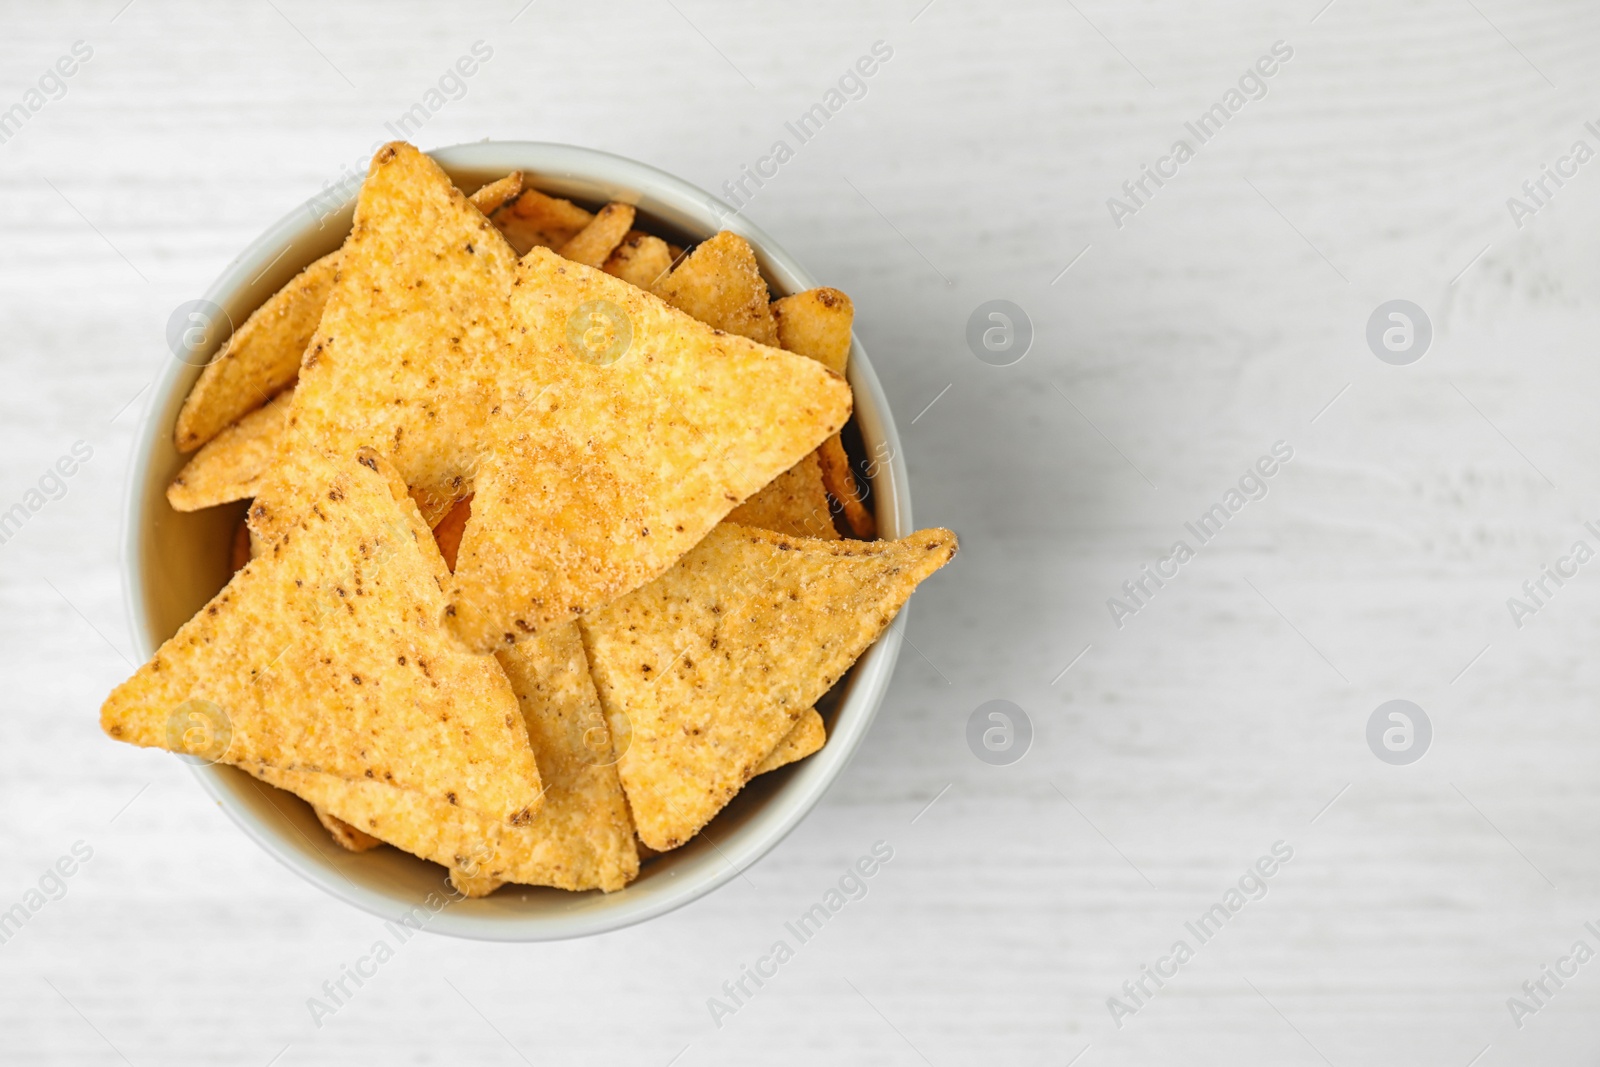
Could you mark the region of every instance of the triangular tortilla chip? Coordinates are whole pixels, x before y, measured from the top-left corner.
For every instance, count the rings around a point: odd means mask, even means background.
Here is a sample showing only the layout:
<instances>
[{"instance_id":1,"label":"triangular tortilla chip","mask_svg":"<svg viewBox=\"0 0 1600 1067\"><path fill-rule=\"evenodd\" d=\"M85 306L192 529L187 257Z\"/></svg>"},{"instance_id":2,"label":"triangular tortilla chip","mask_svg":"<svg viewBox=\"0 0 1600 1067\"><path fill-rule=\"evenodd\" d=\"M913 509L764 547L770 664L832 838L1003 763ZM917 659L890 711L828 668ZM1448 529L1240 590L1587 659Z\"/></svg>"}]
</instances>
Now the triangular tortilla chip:
<instances>
[{"instance_id":1,"label":"triangular tortilla chip","mask_svg":"<svg viewBox=\"0 0 1600 1067\"><path fill-rule=\"evenodd\" d=\"M179 412L175 428L175 443L180 453L193 451L278 393L296 377L305 350L315 332L338 269L339 253L335 251L315 261L252 313L230 337L220 355L206 365Z\"/></svg>"},{"instance_id":2,"label":"triangular tortilla chip","mask_svg":"<svg viewBox=\"0 0 1600 1067\"><path fill-rule=\"evenodd\" d=\"M515 255L497 230L463 197L436 163L409 145L395 143L376 153L356 207L354 227L343 249L340 268L315 337L304 358L287 425L283 463L260 493L251 519L255 529L270 540L276 499L301 477L294 463L299 456L372 447L398 468L430 524L470 491L476 443L472 430L482 423L487 393L475 376L480 361L505 343L507 298L515 270Z\"/></svg>"},{"instance_id":3,"label":"triangular tortilla chip","mask_svg":"<svg viewBox=\"0 0 1600 1067\"><path fill-rule=\"evenodd\" d=\"M838 538L828 493L839 500L853 533L868 540L874 535L862 532L860 517L868 513L854 493L854 481L850 480L848 499L834 489L839 475L830 466L836 458L830 450L837 444L840 457L844 453L837 432L822 447L758 492L728 517L732 521L784 533L828 539ZM844 373L850 348L853 307L847 295L835 289L812 289L771 304L782 348L814 359L838 373Z\"/></svg>"},{"instance_id":4,"label":"triangular tortilla chip","mask_svg":"<svg viewBox=\"0 0 1600 1067\"><path fill-rule=\"evenodd\" d=\"M496 654L519 700L545 788L543 805L537 816L523 826L499 825L457 808L373 782L351 782L329 776L251 768L262 780L293 792L362 831L419 856L451 867L456 886L469 895L483 895L502 882L612 891L628 883L639 871L632 824L619 784L609 735L575 624L570 623Z\"/></svg>"},{"instance_id":5,"label":"triangular tortilla chip","mask_svg":"<svg viewBox=\"0 0 1600 1067\"><path fill-rule=\"evenodd\" d=\"M495 181L487 183L470 195L469 199L480 212L487 216L497 211L500 207L519 195L523 189L524 177L522 171L515 171Z\"/></svg>"},{"instance_id":6,"label":"triangular tortilla chip","mask_svg":"<svg viewBox=\"0 0 1600 1067\"><path fill-rule=\"evenodd\" d=\"M383 844L381 840L362 831L322 808L313 806L313 812L337 844L350 851L363 852ZM253 546L247 522L242 518L237 527L232 552L232 569L237 572L253 557ZM453 546L447 552L440 536L440 529L436 527L434 534L447 565L453 567ZM348 784L346 780L324 775L309 775L311 777ZM515 178L520 183L520 173L500 181L508 182ZM789 737L774 752L783 750ZM769 763L775 757L769 756Z\"/></svg>"},{"instance_id":7,"label":"triangular tortilla chip","mask_svg":"<svg viewBox=\"0 0 1600 1067\"><path fill-rule=\"evenodd\" d=\"M465 528L450 598L454 629L472 648L491 648L603 604L661 574L726 513L841 427L851 411L848 385L815 362L710 329L621 280L536 248L519 262L512 312L520 342L500 353L507 365L483 378L501 383L490 448L478 470L471 519Z\"/></svg>"},{"instance_id":8,"label":"triangular tortilla chip","mask_svg":"<svg viewBox=\"0 0 1600 1067\"><path fill-rule=\"evenodd\" d=\"M822 443L817 452L821 467L821 477L828 492L839 504L849 527L857 538L869 540L876 536L875 518L860 497L852 468L840 436L835 434Z\"/></svg>"},{"instance_id":9,"label":"triangular tortilla chip","mask_svg":"<svg viewBox=\"0 0 1600 1067\"><path fill-rule=\"evenodd\" d=\"M815 359L839 373L845 372L852 343L853 304L848 296L836 289L817 288L780 299L771 305L782 346ZM823 484L826 490L838 503L848 527L857 538L870 539L876 536L874 517L863 502L842 441L837 433L818 449Z\"/></svg>"},{"instance_id":10,"label":"triangular tortilla chip","mask_svg":"<svg viewBox=\"0 0 1600 1067\"><path fill-rule=\"evenodd\" d=\"M942 529L925 530L895 542L802 540L723 522L664 576L580 620L596 685L622 755L617 765L640 838L653 849L668 850L686 842L734 796L778 743L887 626L918 583L949 560L957 547L954 534Z\"/></svg>"},{"instance_id":11,"label":"triangular tortilla chip","mask_svg":"<svg viewBox=\"0 0 1600 1067\"><path fill-rule=\"evenodd\" d=\"M536 189L528 188L517 198L494 212L492 220L518 254L523 256L533 247L559 248L591 222L594 216L589 212L567 200L549 196Z\"/></svg>"},{"instance_id":12,"label":"triangular tortilla chip","mask_svg":"<svg viewBox=\"0 0 1600 1067\"><path fill-rule=\"evenodd\" d=\"M816 359L837 373L845 374L852 342L853 304L845 293L833 288L816 288L774 301L771 306L781 347Z\"/></svg>"},{"instance_id":13,"label":"triangular tortilla chip","mask_svg":"<svg viewBox=\"0 0 1600 1067\"><path fill-rule=\"evenodd\" d=\"M714 328L739 335L769 346L778 346L778 333L769 304L769 294L752 248L743 238L728 231L722 231L698 245L667 277L656 283L655 293L670 304Z\"/></svg>"},{"instance_id":14,"label":"triangular tortilla chip","mask_svg":"<svg viewBox=\"0 0 1600 1067\"><path fill-rule=\"evenodd\" d=\"M809 756L822 748L826 741L826 727L820 715L814 708L803 712L798 721L756 768L754 775L763 774Z\"/></svg>"},{"instance_id":15,"label":"triangular tortilla chip","mask_svg":"<svg viewBox=\"0 0 1600 1067\"><path fill-rule=\"evenodd\" d=\"M537 809L541 785L514 694L496 660L465 651L441 627L440 581L448 574L431 536L392 471L369 453L325 462L316 494L299 499L291 526L158 650L154 658L112 693L102 708L101 725L112 737L135 744L184 751L236 764L255 764L384 782L491 818L525 820Z\"/></svg>"},{"instance_id":16,"label":"triangular tortilla chip","mask_svg":"<svg viewBox=\"0 0 1600 1067\"><path fill-rule=\"evenodd\" d=\"M292 399L292 388L281 393L265 406L251 412L207 442L174 479L167 489L167 500L176 511L192 511L254 496L279 455Z\"/></svg>"},{"instance_id":17,"label":"triangular tortilla chip","mask_svg":"<svg viewBox=\"0 0 1600 1067\"><path fill-rule=\"evenodd\" d=\"M205 367L180 411L175 428L175 443L180 452L191 452L258 407L296 378L304 352L313 339L338 270L340 253L336 250L311 264L251 314L226 343L222 352ZM520 190L523 176L518 172L484 186L470 198L476 207L487 215Z\"/></svg>"},{"instance_id":18,"label":"triangular tortilla chip","mask_svg":"<svg viewBox=\"0 0 1600 1067\"><path fill-rule=\"evenodd\" d=\"M670 271L673 261L672 254L666 242L655 236L636 230L629 232L607 259L602 268L606 272L648 291Z\"/></svg>"},{"instance_id":19,"label":"triangular tortilla chip","mask_svg":"<svg viewBox=\"0 0 1600 1067\"><path fill-rule=\"evenodd\" d=\"M768 295L752 250L743 239L724 231L701 245L659 290L667 300L706 324L760 340L768 336L779 338L784 349L812 358L842 375L847 360L853 311L848 296L834 289L814 289L770 304L770 314L754 310ZM757 492L728 519L736 522L794 535L832 539L838 537L829 500L826 472L818 457L808 457Z\"/></svg>"},{"instance_id":20,"label":"triangular tortilla chip","mask_svg":"<svg viewBox=\"0 0 1600 1067\"><path fill-rule=\"evenodd\" d=\"M563 257L596 268L601 267L627 234L633 222L635 210L632 206L619 203L608 203L585 228L561 246L559 252Z\"/></svg>"}]
</instances>

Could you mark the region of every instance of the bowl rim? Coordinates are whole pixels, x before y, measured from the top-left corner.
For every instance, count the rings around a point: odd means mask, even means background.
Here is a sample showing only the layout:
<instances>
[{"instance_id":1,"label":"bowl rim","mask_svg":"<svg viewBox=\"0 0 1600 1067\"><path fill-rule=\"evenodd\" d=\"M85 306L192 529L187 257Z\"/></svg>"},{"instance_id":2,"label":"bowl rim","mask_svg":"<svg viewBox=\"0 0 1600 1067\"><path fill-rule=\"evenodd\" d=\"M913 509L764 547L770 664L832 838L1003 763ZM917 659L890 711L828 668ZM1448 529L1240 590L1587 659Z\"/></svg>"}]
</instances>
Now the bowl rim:
<instances>
[{"instance_id":1,"label":"bowl rim","mask_svg":"<svg viewBox=\"0 0 1600 1067\"><path fill-rule=\"evenodd\" d=\"M778 845L812 810L847 765L872 724L888 688L900 648L901 632L892 624L854 665L825 747L793 766L789 778L731 833L656 878L641 878L610 895L594 890L567 896L592 898L594 905L575 911L472 907L515 890L438 909L427 922L428 931L470 939L520 942L568 939L607 932L656 918L705 896L738 876ZM760 228L705 190L655 167L611 153L567 143L485 140L428 151L449 173L496 177L520 169L543 191L590 200L618 198L701 239L725 228L750 241L767 278L782 295L817 286L812 274ZM136 652L146 661L166 638L156 634L147 589L154 580L147 572L147 546L157 538L151 501L158 456L171 446L171 414L201 368L172 356L157 375L130 456L123 503L122 580L124 603ZM190 769L218 806L271 856L330 895L380 918L396 921L414 913L419 902L354 880L335 858L313 846L301 848L281 826L271 825L238 796L243 773L225 766L195 765ZM871 478L880 536L892 539L912 530L908 471L888 400L859 339L853 334L847 377L855 396L854 415L870 452L881 457ZM277 220L249 244L215 278L202 298L220 305L256 282L294 247L314 240L332 216L343 220L342 241L360 184L348 181L312 197ZM297 271L315 256L280 267Z\"/></svg>"}]
</instances>

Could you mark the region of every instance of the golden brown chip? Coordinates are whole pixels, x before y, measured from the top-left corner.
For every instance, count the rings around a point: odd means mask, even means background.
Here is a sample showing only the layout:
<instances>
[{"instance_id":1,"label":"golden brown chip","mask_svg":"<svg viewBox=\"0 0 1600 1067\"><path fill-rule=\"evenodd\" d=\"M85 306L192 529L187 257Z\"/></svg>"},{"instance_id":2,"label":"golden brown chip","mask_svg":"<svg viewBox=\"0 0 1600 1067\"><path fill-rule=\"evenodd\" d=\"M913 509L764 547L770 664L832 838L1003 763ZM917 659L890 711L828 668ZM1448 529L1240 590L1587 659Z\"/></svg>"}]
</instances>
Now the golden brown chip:
<instances>
[{"instance_id":1,"label":"golden brown chip","mask_svg":"<svg viewBox=\"0 0 1600 1067\"><path fill-rule=\"evenodd\" d=\"M337 844L352 852L360 852L367 851L383 843L379 840L320 808L313 808L314 814Z\"/></svg>"},{"instance_id":2,"label":"golden brown chip","mask_svg":"<svg viewBox=\"0 0 1600 1067\"><path fill-rule=\"evenodd\" d=\"M180 411L175 428L175 443L180 452L191 452L269 400L296 377L305 351L312 341L339 267L339 250L315 261L265 302L230 336L221 353L205 367ZM471 199L482 212L490 211L522 185L520 172L483 187Z\"/></svg>"},{"instance_id":3,"label":"golden brown chip","mask_svg":"<svg viewBox=\"0 0 1600 1067\"><path fill-rule=\"evenodd\" d=\"M335 251L314 262L259 307L231 336L220 354L205 367L182 407L175 426L175 443L180 453L193 451L281 391L298 373L302 356L317 326L338 269L339 253Z\"/></svg>"},{"instance_id":4,"label":"golden brown chip","mask_svg":"<svg viewBox=\"0 0 1600 1067\"><path fill-rule=\"evenodd\" d=\"M307 481L283 536L244 568L103 704L101 725L114 739L239 764L255 764L383 782L496 819L525 819L539 806L540 780L514 694L496 660L463 650L442 627L440 582L448 573L429 533L393 470L367 450L358 458L322 460L320 481Z\"/></svg>"},{"instance_id":5,"label":"golden brown chip","mask_svg":"<svg viewBox=\"0 0 1600 1067\"><path fill-rule=\"evenodd\" d=\"M845 373L852 342L853 305L849 297L838 289L816 288L774 301L771 306L781 347L814 358L839 374Z\"/></svg>"},{"instance_id":6,"label":"golden brown chip","mask_svg":"<svg viewBox=\"0 0 1600 1067\"><path fill-rule=\"evenodd\" d=\"M769 484L728 517L732 521L794 535L832 539L838 537L828 496L830 475L837 482L837 472L828 472L822 462L832 443L842 449L837 433L821 448ZM848 297L836 289L815 289L772 303L783 349L810 357L842 375L846 365L850 346L850 323L854 312ZM870 514L864 535L857 523L866 510L854 493L854 483L851 479L849 503L839 507L855 509L847 518L853 533L871 539Z\"/></svg>"},{"instance_id":7,"label":"golden brown chip","mask_svg":"<svg viewBox=\"0 0 1600 1067\"><path fill-rule=\"evenodd\" d=\"M285 434L284 459L264 481L252 513L253 528L270 542L277 528L277 502L301 477L297 457L328 452L343 455L371 446L396 466L431 525L471 490L477 427L483 422L486 400L475 374L479 361L505 344L507 300L517 260L499 232L463 197L436 163L409 145L395 143L376 153L356 208L354 230L344 246L338 280L330 294L315 339L305 355Z\"/></svg>"},{"instance_id":8,"label":"golden brown chip","mask_svg":"<svg viewBox=\"0 0 1600 1067\"><path fill-rule=\"evenodd\" d=\"M730 521L799 536L829 539L838 538L818 456L807 457L769 483L728 516ZM789 328L784 333L784 319L776 322L783 349L813 358L841 374L847 361L853 312L848 296L835 289L815 289L770 305L774 314L787 308ZM764 298L766 291L748 244L730 234L723 234L702 246L706 251L689 271L699 273L698 293L708 287L718 294L710 299L687 298L682 309L715 328L726 328L730 318L723 309L731 297L753 300L757 289ZM649 265L615 257L603 269L645 288L652 284L637 279L650 270L657 271L651 282L658 281L670 259L666 242L633 232L656 246ZM636 272L632 278L624 270Z\"/></svg>"},{"instance_id":9,"label":"golden brown chip","mask_svg":"<svg viewBox=\"0 0 1600 1067\"><path fill-rule=\"evenodd\" d=\"M522 192L524 176L521 171L517 171L481 187L469 197L474 206L487 217Z\"/></svg>"},{"instance_id":10,"label":"golden brown chip","mask_svg":"<svg viewBox=\"0 0 1600 1067\"><path fill-rule=\"evenodd\" d=\"M293 389L280 394L264 407L254 410L207 442L172 481L166 493L169 504L177 511L191 511L253 496L260 489L263 479L278 457L291 405Z\"/></svg>"},{"instance_id":11,"label":"golden brown chip","mask_svg":"<svg viewBox=\"0 0 1600 1067\"><path fill-rule=\"evenodd\" d=\"M612 891L630 882L639 869L633 828L618 780L610 736L589 672L576 624L569 623L496 654L518 697L546 793L540 813L523 826L498 825L473 813L373 782L250 768L264 780L295 793L367 832L404 850L452 868L452 882L466 895L484 895L502 882Z\"/></svg>"},{"instance_id":12,"label":"golden brown chip","mask_svg":"<svg viewBox=\"0 0 1600 1067\"><path fill-rule=\"evenodd\" d=\"M850 462L839 435L834 433L817 451L823 483L829 493L839 504L847 524L857 539L870 540L876 537L875 517L862 501Z\"/></svg>"},{"instance_id":13,"label":"golden brown chip","mask_svg":"<svg viewBox=\"0 0 1600 1067\"><path fill-rule=\"evenodd\" d=\"M604 263L603 270L642 289L649 290L670 271L673 261L668 245L660 238L635 230L629 232Z\"/></svg>"},{"instance_id":14,"label":"golden brown chip","mask_svg":"<svg viewBox=\"0 0 1600 1067\"><path fill-rule=\"evenodd\" d=\"M604 264L626 235L633 223L635 210L632 206L619 203L607 203L585 228L561 246L558 253L565 258L597 268Z\"/></svg>"},{"instance_id":15,"label":"golden brown chip","mask_svg":"<svg viewBox=\"0 0 1600 1067\"><path fill-rule=\"evenodd\" d=\"M450 592L455 631L474 648L488 649L605 603L659 575L734 507L842 426L850 411L849 389L841 379L813 361L712 330L619 279L536 248L519 262L512 312L519 342L502 350L503 366L483 371L481 379L500 383L489 450L475 476L476 491Z\"/></svg>"},{"instance_id":16,"label":"golden brown chip","mask_svg":"<svg viewBox=\"0 0 1600 1067\"><path fill-rule=\"evenodd\" d=\"M518 255L524 255L533 247L559 248L590 223L594 216L586 210L566 200L549 196L533 188L525 188L519 197L495 211L491 219Z\"/></svg>"},{"instance_id":17,"label":"golden brown chip","mask_svg":"<svg viewBox=\"0 0 1600 1067\"><path fill-rule=\"evenodd\" d=\"M723 230L700 244L665 278L656 283L655 293L670 304L714 328L739 335L769 346L778 346L777 330L769 304L769 293L753 251L744 238Z\"/></svg>"},{"instance_id":18,"label":"golden brown chip","mask_svg":"<svg viewBox=\"0 0 1600 1067\"><path fill-rule=\"evenodd\" d=\"M797 536L833 539L838 537L818 455L812 454L769 483L728 516L730 521ZM841 373L848 353L850 310L849 298L835 290L812 290L791 300L793 322L786 337L780 332L784 349L808 356ZM714 297L687 301L706 316L700 320L719 328L730 319L724 309L730 294L745 293L744 299L753 300L758 286L763 298L766 291L747 244L728 233L705 243L706 253L691 270L718 295ZM844 353L839 356L836 324L840 308L844 310ZM725 237L733 238L720 253L716 242ZM834 329L818 327L832 319ZM775 314L783 301L770 305Z\"/></svg>"},{"instance_id":19,"label":"golden brown chip","mask_svg":"<svg viewBox=\"0 0 1600 1067\"><path fill-rule=\"evenodd\" d=\"M794 726L767 755L755 770L754 775L763 774L813 754L822 748L826 741L826 728L821 716L813 708L804 712Z\"/></svg>"},{"instance_id":20,"label":"golden brown chip","mask_svg":"<svg viewBox=\"0 0 1600 1067\"><path fill-rule=\"evenodd\" d=\"M809 455L768 484L727 516L729 521L797 536L830 539L839 538L823 479L820 455ZM848 296L837 289L817 288L773 302L770 306L781 348L815 359L842 375L850 352L853 306ZM725 328L738 318L725 313L730 294L743 293L746 300L766 291L748 244L728 233L700 246L707 251L691 270L699 270L699 284L679 307L715 328ZM660 278L672 261L666 242L633 230L603 269L647 289ZM864 511L853 491L850 500L859 512ZM699 296L708 288L716 294L711 297Z\"/></svg>"},{"instance_id":21,"label":"golden brown chip","mask_svg":"<svg viewBox=\"0 0 1600 1067\"><path fill-rule=\"evenodd\" d=\"M837 289L817 288L775 301L772 306L781 343L784 348L813 358L839 373L845 372L852 342L853 305L848 296ZM862 501L842 440L836 433L818 449L818 456L824 488L836 501L848 527L854 536L863 540L876 537L874 517Z\"/></svg>"},{"instance_id":22,"label":"golden brown chip","mask_svg":"<svg viewBox=\"0 0 1600 1067\"><path fill-rule=\"evenodd\" d=\"M600 705L577 624L564 623L533 639L495 653L520 700L543 769L547 768L545 808L529 827L500 831L500 853L505 862L490 861L488 872L517 883L612 890L620 888L637 874L637 856L633 847L634 831L615 765L618 754Z\"/></svg>"},{"instance_id":23,"label":"golden brown chip","mask_svg":"<svg viewBox=\"0 0 1600 1067\"><path fill-rule=\"evenodd\" d=\"M586 617L581 624L597 688L622 755L617 766L641 840L664 851L685 843L731 799L796 723L886 627L917 585L952 557L957 541L951 532L933 528L893 542L803 540L723 522L663 576Z\"/></svg>"},{"instance_id":24,"label":"golden brown chip","mask_svg":"<svg viewBox=\"0 0 1600 1067\"><path fill-rule=\"evenodd\" d=\"M822 471L817 454L813 452L804 457L794 466L780 475L728 514L727 521L794 536L827 539L839 539L822 478Z\"/></svg>"}]
</instances>

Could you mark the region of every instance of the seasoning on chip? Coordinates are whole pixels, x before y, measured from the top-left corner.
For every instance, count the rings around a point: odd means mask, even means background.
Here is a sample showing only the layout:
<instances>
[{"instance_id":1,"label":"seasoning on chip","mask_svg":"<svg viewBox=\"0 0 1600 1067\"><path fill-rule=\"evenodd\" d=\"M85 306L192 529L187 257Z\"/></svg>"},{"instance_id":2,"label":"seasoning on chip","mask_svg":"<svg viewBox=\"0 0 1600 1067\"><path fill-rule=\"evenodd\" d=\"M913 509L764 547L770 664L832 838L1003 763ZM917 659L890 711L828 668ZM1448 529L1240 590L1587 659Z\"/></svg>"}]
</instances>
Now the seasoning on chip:
<instances>
[{"instance_id":1,"label":"seasoning on chip","mask_svg":"<svg viewBox=\"0 0 1600 1067\"><path fill-rule=\"evenodd\" d=\"M668 303L714 328L739 335L769 346L777 346L780 341L769 304L769 293L753 251L744 238L724 230L698 245L669 275L656 284L654 292Z\"/></svg>"},{"instance_id":2,"label":"seasoning on chip","mask_svg":"<svg viewBox=\"0 0 1600 1067\"><path fill-rule=\"evenodd\" d=\"M957 540L948 530L925 530L897 542L808 541L724 522L658 580L611 603L581 622L600 698L617 737L625 727L630 739L617 765L641 840L660 852L681 846L714 816L752 776L770 751L879 635L918 584L954 556Z\"/></svg>"},{"instance_id":3,"label":"seasoning on chip","mask_svg":"<svg viewBox=\"0 0 1600 1067\"><path fill-rule=\"evenodd\" d=\"M281 539L242 569L129 680L114 690L102 708L101 725L113 738L241 765L256 764L384 783L499 820L526 820L537 810L541 792L537 769L512 689L493 658L464 650L443 627L440 582L447 573L434 542L391 468L366 451L358 457L322 459L316 493L300 499Z\"/></svg>"},{"instance_id":4,"label":"seasoning on chip","mask_svg":"<svg viewBox=\"0 0 1600 1067\"><path fill-rule=\"evenodd\" d=\"M193 511L255 496L278 455L289 413L293 392L292 386L264 406L251 412L207 442L174 479L167 489L167 501L177 511Z\"/></svg>"}]
</instances>

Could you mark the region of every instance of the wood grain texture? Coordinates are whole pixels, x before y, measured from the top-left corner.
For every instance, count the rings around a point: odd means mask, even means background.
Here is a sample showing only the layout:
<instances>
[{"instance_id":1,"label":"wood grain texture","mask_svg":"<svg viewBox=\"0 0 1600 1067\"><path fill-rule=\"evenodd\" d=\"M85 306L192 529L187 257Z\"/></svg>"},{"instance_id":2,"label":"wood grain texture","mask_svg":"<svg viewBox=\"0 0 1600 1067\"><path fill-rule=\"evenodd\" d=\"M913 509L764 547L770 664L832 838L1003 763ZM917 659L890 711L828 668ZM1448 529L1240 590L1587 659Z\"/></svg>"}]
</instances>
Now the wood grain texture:
<instances>
[{"instance_id":1,"label":"wood grain texture","mask_svg":"<svg viewBox=\"0 0 1600 1067\"><path fill-rule=\"evenodd\" d=\"M1596 427L1600 162L1589 163L1518 229L1505 202L1599 120L1600 9L1577 0L1248 3L900 3L761 9L724 2L211 5L101 0L0 9L0 112L82 39L94 54L0 150L0 513L81 440L93 454L0 550L0 638L8 693L0 730L0 911L81 840L94 855L0 952L0 1060L36 1063L649 1063L1431 1064L1589 1064L1600 1044L1600 963L1588 963L1517 1029L1505 1003L1600 921L1598 564L1588 565L1517 630L1504 603L1600 519ZM176 761L101 738L93 709L131 669L116 553L127 456L172 313L262 229L350 169L480 39L493 55L414 136L425 148L487 137L569 141L633 156L715 190L753 163L879 39L894 54L745 208L825 283L845 290L904 437L919 523L956 529L963 554L914 598L897 678L871 736L817 811L769 857L708 899L644 926L579 942L517 948L418 936L319 1029L304 1003L382 931L272 862L216 809ZM1280 439L1295 452L1269 486L1119 630L1105 606ZM1120 1030L1105 1006L1279 839L1295 857ZM1105 205L1280 39L1294 58L1119 229ZM854 900L719 1027L706 1006L880 839L895 852ZM1024 306L1036 333L1027 358L1004 369L974 359L963 337L971 310L996 297ZM1368 752L1362 731L1374 707L1396 697L1425 707L1436 734L1422 762L1393 768ZM1008 768L980 763L964 742L970 712L997 697L1022 705L1033 723L1032 751ZM1366 350L1367 316L1394 297L1425 307L1436 335L1421 363L1388 367Z\"/></svg>"}]
</instances>

